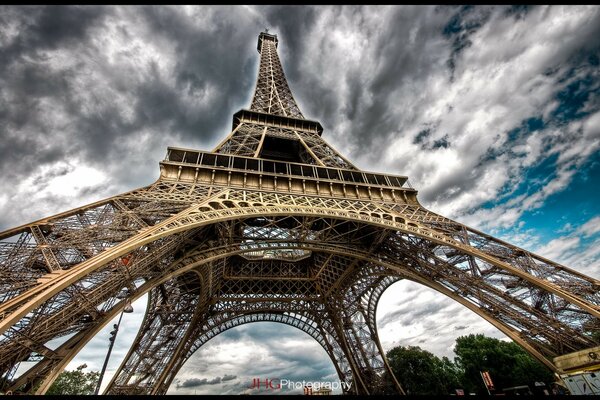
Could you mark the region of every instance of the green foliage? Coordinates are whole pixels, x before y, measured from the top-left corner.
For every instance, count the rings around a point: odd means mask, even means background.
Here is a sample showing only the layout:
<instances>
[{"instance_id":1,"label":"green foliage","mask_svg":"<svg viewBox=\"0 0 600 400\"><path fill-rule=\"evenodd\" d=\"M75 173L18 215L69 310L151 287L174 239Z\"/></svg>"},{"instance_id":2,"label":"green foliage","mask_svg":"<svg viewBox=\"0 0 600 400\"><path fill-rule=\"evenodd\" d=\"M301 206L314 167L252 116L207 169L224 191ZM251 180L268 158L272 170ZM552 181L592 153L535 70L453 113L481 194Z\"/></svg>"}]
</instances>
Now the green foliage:
<instances>
[{"instance_id":1,"label":"green foliage","mask_svg":"<svg viewBox=\"0 0 600 400\"><path fill-rule=\"evenodd\" d=\"M590 318L589 320L583 323L582 327L584 331L583 333L596 343L598 345L600 345L600 321L596 318Z\"/></svg>"},{"instance_id":2,"label":"green foliage","mask_svg":"<svg viewBox=\"0 0 600 400\"><path fill-rule=\"evenodd\" d=\"M455 364L445 357L441 359L429 352L421 349L415 346L404 347L398 346L389 351L387 354L388 361L392 370L408 395L447 395L454 392L454 389L460 387L461 371L457 368Z\"/></svg>"},{"instance_id":3,"label":"green foliage","mask_svg":"<svg viewBox=\"0 0 600 400\"><path fill-rule=\"evenodd\" d=\"M544 365L526 352L514 342L507 342L481 335L470 335L457 338L455 350L456 358L452 362L446 357L439 358L433 354L415 346L404 347L400 346L391 349L387 354L388 361L394 374L406 392L411 395L445 395L454 394L456 389L464 389L465 393L476 393L482 395L487 395L487 390L480 375L480 371L488 371L495 386L496 393L502 393L502 389L517 386L527 385L533 390L536 382L543 382L548 385L554 381L553 373Z\"/></svg>"},{"instance_id":4,"label":"green foliage","mask_svg":"<svg viewBox=\"0 0 600 400\"><path fill-rule=\"evenodd\" d=\"M99 371L85 372L82 370L88 366L86 364L82 364L73 371L63 371L48 390L46 394L51 395L90 395L94 393L99 377Z\"/></svg>"},{"instance_id":5,"label":"green foliage","mask_svg":"<svg viewBox=\"0 0 600 400\"><path fill-rule=\"evenodd\" d=\"M467 391L482 394L488 394L479 371L488 371L494 384L496 390L501 393L502 389L515 386L527 385L532 389L537 380L548 384L554 381L552 372L544 365L524 351L520 346L513 342L505 342L479 334L480 335L470 335L457 338L454 351L457 356L455 360L457 364L464 372L463 384Z\"/></svg>"}]
</instances>

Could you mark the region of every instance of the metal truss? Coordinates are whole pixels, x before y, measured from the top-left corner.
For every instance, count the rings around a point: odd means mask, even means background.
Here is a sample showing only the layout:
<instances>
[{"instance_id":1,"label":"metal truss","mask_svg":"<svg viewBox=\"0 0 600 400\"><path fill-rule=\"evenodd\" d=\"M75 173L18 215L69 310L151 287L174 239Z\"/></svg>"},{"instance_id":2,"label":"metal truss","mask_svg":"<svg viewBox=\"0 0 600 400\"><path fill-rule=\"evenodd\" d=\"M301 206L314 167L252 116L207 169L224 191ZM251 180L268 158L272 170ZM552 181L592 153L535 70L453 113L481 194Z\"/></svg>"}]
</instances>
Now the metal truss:
<instances>
[{"instance_id":1,"label":"metal truss","mask_svg":"<svg viewBox=\"0 0 600 400\"><path fill-rule=\"evenodd\" d=\"M258 50L261 55L257 83L251 107L254 110L269 114L289 116L297 118L304 118L293 97L284 74L276 49L278 44L277 36L266 33L259 34Z\"/></svg>"},{"instance_id":2,"label":"metal truss","mask_svg":"<svg viewBox=\"0 0 600 400\"><path fill-rule=\"evenodd\" d=\"M211 152L170 147L160 165L161 177L151 185L0 233L0 371L5 389L42 394L91 338L130 302L148 293L148 308L136 340L107 389L107 394L164 394L190 356L218 334L240 325L263 320L291 325L313 337L327 352L347 393L362 394L405 393L391 371L378 337L375 315L380 296L389 285L403 278L415 281L448 296L487 320L551 369L560 372L553 362L555 357L597 346L589 332L600 329L600 281L424 209L404 176L360 171L322 139L320 123L304 119L292 96L277 56L277 36L263 33L259 36L260 70L251 109L235 113L231 133ZM15 370L22 361L37 362L15 380ZM53 348L48 343L62 338L62 344Z\"/></svg>"}]
</instances>

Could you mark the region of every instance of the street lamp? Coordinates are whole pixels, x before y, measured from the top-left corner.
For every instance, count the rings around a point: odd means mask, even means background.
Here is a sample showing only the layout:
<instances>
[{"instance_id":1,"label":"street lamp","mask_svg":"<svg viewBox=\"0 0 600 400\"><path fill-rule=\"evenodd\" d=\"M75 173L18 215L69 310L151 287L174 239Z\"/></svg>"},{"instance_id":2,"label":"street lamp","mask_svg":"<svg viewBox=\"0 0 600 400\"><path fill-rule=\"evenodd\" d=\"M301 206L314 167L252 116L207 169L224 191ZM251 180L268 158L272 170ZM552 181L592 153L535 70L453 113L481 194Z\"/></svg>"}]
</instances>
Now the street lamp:
<instances>
[{"instance_id":1,"label":"street lamp","mask_svg":"<svg viewBox=\"0 0 600 400\"><path fill-rule=\"evenodd\" d=\"M120 315L118 322L115 324L113 324L113 329L110 333L109 341L110 343L106 358L99 377L96 389L94 394L98 395L103 377L111 354L112 350L119 328L123 314L124 313L133 313L133 308L129 299L126 303Z\"/></svg>"}]
</instances>

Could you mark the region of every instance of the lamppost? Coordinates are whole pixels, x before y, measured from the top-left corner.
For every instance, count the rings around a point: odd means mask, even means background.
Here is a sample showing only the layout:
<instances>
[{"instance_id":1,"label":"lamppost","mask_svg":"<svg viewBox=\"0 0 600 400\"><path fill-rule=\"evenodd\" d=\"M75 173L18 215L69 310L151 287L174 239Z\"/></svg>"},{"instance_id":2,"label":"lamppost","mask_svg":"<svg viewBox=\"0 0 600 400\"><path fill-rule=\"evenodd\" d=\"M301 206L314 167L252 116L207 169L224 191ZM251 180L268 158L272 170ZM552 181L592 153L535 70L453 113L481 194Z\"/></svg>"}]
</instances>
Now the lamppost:
<instances>
[{"instance_id":1,"label":"lamppost","mask_svg":"<svg viewBox=\"0 0 600 400\"><path fill-rule=\"evenodd\" d=\"M129 300L128 300L121 313L119 319L117 323L113 325L113 329L110 333L109 339L110 343L106 358L99 377L96 389L94 395L98 395L103 377L109 360L110 356L116 337L121 321L123 313L133 313L133 308Z\"/></svg>"}]
</instances>

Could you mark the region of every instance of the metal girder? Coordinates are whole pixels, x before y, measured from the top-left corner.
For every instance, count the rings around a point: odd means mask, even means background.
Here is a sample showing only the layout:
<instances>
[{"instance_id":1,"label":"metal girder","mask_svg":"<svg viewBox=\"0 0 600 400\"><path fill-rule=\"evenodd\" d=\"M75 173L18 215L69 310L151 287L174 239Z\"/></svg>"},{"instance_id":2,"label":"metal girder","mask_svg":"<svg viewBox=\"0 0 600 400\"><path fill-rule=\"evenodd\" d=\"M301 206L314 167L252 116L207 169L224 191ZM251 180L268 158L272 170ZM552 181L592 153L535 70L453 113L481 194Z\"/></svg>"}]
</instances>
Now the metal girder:
<instances>
[{"instance_id":1,"label":"metal girder","mask_svg":"<svg viewBox=\"0 0 600 400\"><path fill-rule=\"evenodd\" d=\"M159 253L156 247L144 248L156 242L172 240L183 232L203 232L209 226L196 224L201 210L212 215L207 219L214 228L210 233L221 232L215 243L236 243L236 253L247 253L244 269L253 271L229 278L225 286L229 296L245 297L262 286L274 287L276 292L295 292L302 296L318 297L318 288L326 288L325 295L331 295L332 288L343 283L343 279L354 274L358 264L339 256L324 258L305 246L314 243L346 243L364 247L362 259L387 259L388 265L402 265L402 275L442 290L431 283L442 283L448 295L476 304L476 312L503 325L503 331L523 345L530 345L536 353L551 356L592 344L581 332L580 320L573 317L573 308L585 316L595 305L583 297L572 303L559 292L534 285L540 279L531 275L522 281L553 298L553 304L569 303L570 308L554 309L554 316L539 310L539 295L536 305L528 304L522 292L513 295L499 290L493 276L501 271L508 276L514 276L502 269L504 262L489 263L490 255L480 251L460 252L467 246L453 239L433 241L425 228L411 226L406 214L401 217L390 211L386 217L382 206L372 207L363 203L296 196L283 195L229 191L219 193L196 206L186 208L183 212L136 234L144 237L153 229L160 233L153 242L138 242L111 259L104 257L97 267L82 273L75 267L44 282L68 280L63 289L56 289L53 284L46 287L46 300L26 310L52 322L58 334L73 331L74 316L81 317L89 313L72 314L74 309L85 310L75 302L54 297L69 290L85 278L99 280L108 288L104 293L108 293L124 286L127 279L142 279L130 272L138 270L148 274L142 262L138 268L135 260L128 269L129 276L114 273L116 259L125 253L134 254L139 262ZM45 331L41 343L54 337L41 325L24 318L10 329L27 332ZM449 253L453 251L474 258L479 266L477 275L473 275L473 268L463 268L464 260ZM278 262L280 274L286 269L284 262L288 262L289 279L273 276L274 262ZM268 206L266 201L296 204L282 212L278 207ZM317 262L312 269L300 266L301 259L307 260L308 255ZM358 251L354 248L343 253L355 258ZM193 243L207 243L188 234ZM311 210L310 204L320 204L320 211ZM31 352L21 347L20 358ZM163 254L172 254L174 248L167 247ZM268 243L281 245L278 254L275 249ZM303 275L295 277L291 265ZM218 218L214 213L226 215L230 218ZM228 263L229 274L236 264ZM5 350L15 355L11 345ZM325 214L323 205L332 210ZM103 253L117 249L121 243ZM351 343L356 346L356 333ZM107 270L113 272L108 280ZM562 276L566 271L558 268ZM581 307L577 303L586 305L588 309ZM247 215L239 213L244 208ZM98 301L107 299L99 296ZM396 223L396 230L390 227ZM481 273L489 270L495 273Z\"/></svg>"},{"instance_id":2,"label":"metal girder","mask_svg":"<svg viewBox=\"0 0 600 400\"><path fill-rule=\"evenodd\" d=\"M300 118L304 118L293 97L284 74L277 52L277 39L276 35L262 34L259 39L259 51L261 55L257 83L254 96L252 102L251 109L270 114L289 116Z\"/></svg>"}]
</instances>

